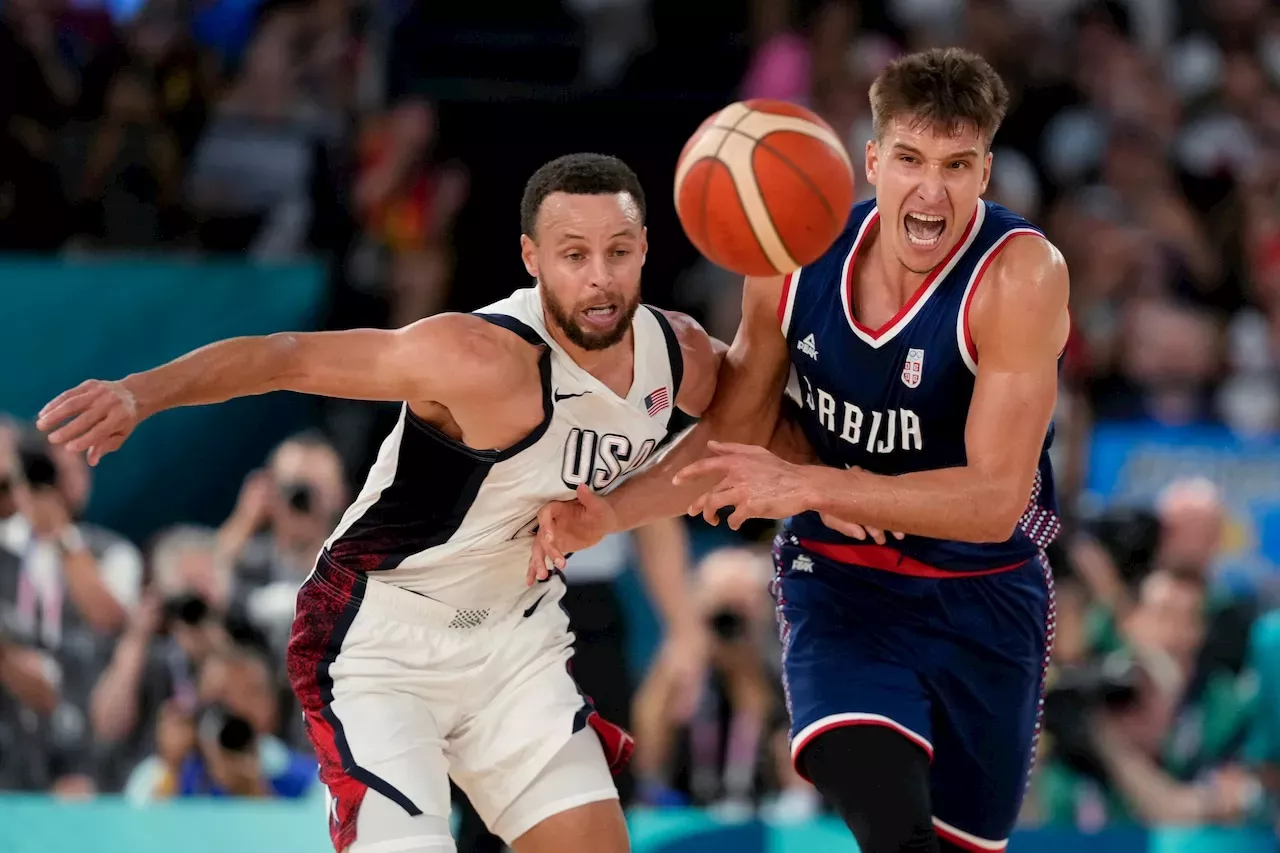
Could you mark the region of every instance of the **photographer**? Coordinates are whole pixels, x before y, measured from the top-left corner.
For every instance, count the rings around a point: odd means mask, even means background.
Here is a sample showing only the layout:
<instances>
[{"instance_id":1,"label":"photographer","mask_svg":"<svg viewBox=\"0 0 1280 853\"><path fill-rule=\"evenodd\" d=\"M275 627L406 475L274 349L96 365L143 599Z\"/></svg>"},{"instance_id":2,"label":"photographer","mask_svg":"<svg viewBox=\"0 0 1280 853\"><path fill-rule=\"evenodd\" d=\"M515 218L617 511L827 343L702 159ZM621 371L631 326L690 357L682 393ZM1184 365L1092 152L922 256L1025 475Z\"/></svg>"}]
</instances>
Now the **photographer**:
<instances>
[{"instance_id":1,"label":"photographer","mask_svg":"<svg viewBox=\"0 0 1280 853\"><path fill-rule=\"evenodd\" d=\"M10 559L0 560L0 603L9 635L19 645L40 649L45 655L46 677L58 686L58 706L40 723L38 739L43 742L52 789L63 794L86 794L98 789L101 753L94 742L89 721L90 694L131 606L136 602L142 567L137 548L112 532L76 521L89 496L90 476L85 461L61 449L51 448L40 433L24 432L16 440L16 464L10 470L10 489L17 512L0 523L0 548Z\"/></svg>"},{"instance_id":2,"label":"photographer","mask_svg":"<svg viewBox=\"0 0 1280 853\"><path fill-rule=\"evenodd\" d=\"M633 758L641 800L653 805L692 803L702 805L713 804L731 811L746 811L760 803L772 750L771 737L781 711L773 662L777 660L772 603L768 595L769 562L765 554L742 548L723 548L706 556L698 568L697 592L699 607L712 633L710 682L693 717L684 725L678 715L684 697L678 695L685 687L664 658L657 660L636 695L634 717L637 746ZM677 766L685 769L673 778L667 768Z\"/></svg>"},{"instance_id":3,"label":"photographer","mask_svg":"<svg viewBox=\"0 0 1280 853\"><path fill-rule=\"evenodd\" d=\"M255 471L245 479L235 509L218 531L219 559L234 567L234 596L243 606L250 620L268 635L272 648L282 654L292 621L296 594L346 503L346 487L341 460L326 439L311 432L287 439L272 452L266 471Z\"/></svg>"},{"instance_id":4,"label":"photographer","mask_svg":"<svg viewBox=\"0 0 1280 853\"><path fill-rule=\"evenodd\" d=\"M1198 669L1206 633L1206 589L1202 575L1190 570L1157 569L1142 581L1135 604L1121 627L1126 648L1098 662L1059 670L1044 702L1044 725L1054 744L1054 760L1045 772L1057 801L1047 807L1050 819L1077 825L1132 821L1144 824L1236 823L1247 818L1261 806L1259 786L1253 776L1236 763L1246 734L1252 691L1231 671L1218 668L1202 674Z\"/></svg>"},{"instance_id":5,"label":"photographer","mask_svg":"<svg viewBox=\"0 0 1280 853\"><path fill-rule=\"evenodd\" d=\"M215 561L215 538L213 533L195 528L172 528L157 537L151 549L152 587L134 613L111 658L93 690L90 710L94 737L112 752L106 781L114 789L124 782L124 774L149 750L157 735L153 728L161 705L171 698L188 710L196 705L196 675L204 659L231 643L219 609L225 605L229 585Z\"/></svg>"},{"instance_id":6,"label":"photographer","mask_svg":"<svg viewBox=\"0 0 1280 853\"><path fill-rule=\"evenodd\" d=\"M193 716L197 743L180 766L175 793L179 796L222 796L300 798L318 791L316 761L294 751L272 734L279 722L278 692L271 668L265 658L254 650L234 645L206 660L199 678L199 706Z\"/></svg>"}]
</instances>

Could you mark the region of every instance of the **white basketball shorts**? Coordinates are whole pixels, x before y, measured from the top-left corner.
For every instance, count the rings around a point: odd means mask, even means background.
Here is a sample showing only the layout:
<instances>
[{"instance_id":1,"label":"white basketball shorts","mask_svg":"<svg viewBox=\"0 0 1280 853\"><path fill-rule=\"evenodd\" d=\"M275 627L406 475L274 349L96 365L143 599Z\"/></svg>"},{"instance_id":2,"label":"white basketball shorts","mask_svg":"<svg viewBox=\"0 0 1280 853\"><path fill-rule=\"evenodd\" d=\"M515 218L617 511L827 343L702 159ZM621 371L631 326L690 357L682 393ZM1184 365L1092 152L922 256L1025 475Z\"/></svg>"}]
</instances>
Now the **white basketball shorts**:
<instances>
[{"instance_id":1,"label":"white basketball shorts","mask_svg":"<svg viewBox=\"0 0 1280 853\"><path fill-rule=\"evenodd\" d=\"M509 843L549 816L586 803L618 797L609 770L618 771L630 755L632 740L626 732L599 717L569 673L573 636L560 601L566 587L559 576L528 589L511 613L475 620L450 606L340 566L325 552L300 590L287 659L291 684L300 701L330 800L330 832L337 851L449 850L450 776L460 786L493 833ZM573 735L589 729L596 733L600 748Z\"/></svg>"}]
</instances>

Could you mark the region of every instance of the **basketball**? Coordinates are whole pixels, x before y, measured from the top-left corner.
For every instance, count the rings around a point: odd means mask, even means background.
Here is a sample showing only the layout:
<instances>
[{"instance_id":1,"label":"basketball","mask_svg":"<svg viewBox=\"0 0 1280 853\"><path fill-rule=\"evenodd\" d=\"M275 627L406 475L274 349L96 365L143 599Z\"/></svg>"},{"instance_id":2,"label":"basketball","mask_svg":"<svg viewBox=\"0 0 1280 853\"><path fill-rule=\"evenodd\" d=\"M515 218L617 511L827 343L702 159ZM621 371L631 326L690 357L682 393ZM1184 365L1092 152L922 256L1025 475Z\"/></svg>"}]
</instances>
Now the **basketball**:
<instances>
[{"instance_id":1,"label":"basketball","mask_svg":"<svg viewBox=\"0 0 1280 853\"><path fill-rule=\"evenodd\" d=\"M818 259L838 237L846 221L854 198L854 181L850 156L834 130L809 109L783 101L755 99L731 104L705 120L684 146L677 164L674 191L677 214L688 239L706 258L726 269L742 275L767 276L789 273Z\"/></svg>"}]
</instances>

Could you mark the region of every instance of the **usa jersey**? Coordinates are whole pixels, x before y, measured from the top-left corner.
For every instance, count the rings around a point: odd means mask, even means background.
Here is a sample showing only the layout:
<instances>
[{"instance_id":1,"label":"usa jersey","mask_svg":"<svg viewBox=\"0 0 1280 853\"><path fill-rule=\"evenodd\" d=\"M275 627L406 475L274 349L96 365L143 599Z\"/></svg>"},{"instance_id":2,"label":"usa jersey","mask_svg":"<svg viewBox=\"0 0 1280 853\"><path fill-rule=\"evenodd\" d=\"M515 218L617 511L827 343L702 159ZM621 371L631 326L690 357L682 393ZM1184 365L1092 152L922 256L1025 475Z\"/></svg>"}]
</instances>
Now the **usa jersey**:
<instances>
[{"instance_id":1,"label":"usa jersey","mask_svg":"<svg viewBox=\"0 0 1280 853\"><path fill-rule=\"evenodd\" d=\"M642 305L633 317L634 369L630 392L621 397L578 365L551 337L544 323L541 297L536 287L524 289L475 313L542 348L541 371L544 417L539 426L512 447L500 451L473 449L444 434L403 405L398 422L384 441L362 489L324 546L344 566L377 574L377 578L452 605L474 622L498 613L501 604L515 601L523 593L537 511L548 502L572 499L577 486L585 483L598 492L609 490L653 460L687 421L674 408L684 371L681 350L669 321L658 310Z\"/></svg>"},{"instance_id":2,"label":"usa jersey","mask_svg":"<svg viewBox=\"0 0 1280 853\"><path fill-rule=\"evenodd\" d=\"M968 312L975 290L994 257L1011 238L1042 231L1003 206L981 200L959 241L895 317L878 329L867 328L854 317L852 302L853 272L861 246L880 218L873 200L855 205L845 230L823 257L787 278L778 312L793 365L786 393L798 405L800 425L822 463L836 468L857 467L877 474L894 475L966 465L965 428L977 370L977 353L967 328ZM1052 424L1046 435L1027 509L1012 537L1003 543L977 544L910 536L893 546L907 558L948 573L986 571L1022 562L1038 554L1060 531L1048 452L1053 436ZM855 541L828 529L812 511L788 520L788 531L802 541L843 544Z\"/></svg>"}]
</instances>

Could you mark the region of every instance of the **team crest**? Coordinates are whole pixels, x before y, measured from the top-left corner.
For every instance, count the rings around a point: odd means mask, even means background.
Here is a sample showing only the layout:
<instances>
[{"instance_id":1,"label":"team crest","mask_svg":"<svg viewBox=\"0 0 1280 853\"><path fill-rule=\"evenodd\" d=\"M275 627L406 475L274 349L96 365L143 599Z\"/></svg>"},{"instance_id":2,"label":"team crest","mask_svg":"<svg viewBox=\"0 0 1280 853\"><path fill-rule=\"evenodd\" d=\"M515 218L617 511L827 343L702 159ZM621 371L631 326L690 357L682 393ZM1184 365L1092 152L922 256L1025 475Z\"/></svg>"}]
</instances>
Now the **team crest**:
<instances>
[{"instance_id":1,"label":"team crest","mask_svg":"<svg viewBox=\"0 0 1280 853\"><path fill-rule=\"evenodd\" d=\"M924 350L919 348L911 348L907 355L901 376L902 382L909 388L915 388L919 386L922 380L922 370Z\"/></svg>"}]
</instances>

